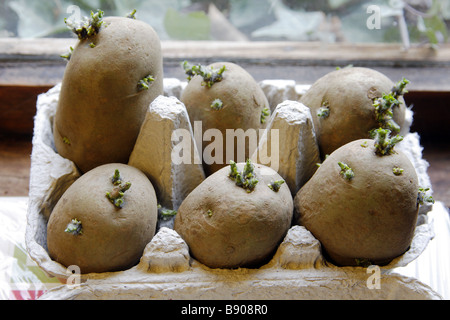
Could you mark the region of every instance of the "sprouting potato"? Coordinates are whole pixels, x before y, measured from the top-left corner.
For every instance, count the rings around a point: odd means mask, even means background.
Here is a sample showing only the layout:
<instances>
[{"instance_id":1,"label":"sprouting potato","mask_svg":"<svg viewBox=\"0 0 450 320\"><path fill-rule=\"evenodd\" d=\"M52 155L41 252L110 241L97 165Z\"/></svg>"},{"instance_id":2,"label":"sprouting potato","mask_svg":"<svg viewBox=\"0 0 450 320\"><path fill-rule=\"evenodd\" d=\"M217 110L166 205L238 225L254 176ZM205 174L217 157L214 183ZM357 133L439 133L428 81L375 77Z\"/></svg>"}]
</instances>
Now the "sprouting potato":
<instances>
[{"instance_id":1,"label":"sprouting potato","mask_svg":"<svg viewBox=\"0 0 450 320\"><path fill-rule=\"evenodd\" d=\"M299 191L294 199L295 211L295 223L305 226L321 243L329 259L337 265L347 265L386 264L409 249L413 236L419 208L418 197L419 192L418 179L415 169L405 154L394 150L393 146L402 139L400 135L389 137L389 130L379 128L376 132L376 139L359 139L346 144L329 155L313 176Z\"/></svg>"},{"instance_id":2,"label":"sprouting potato","mask_svg":"<svg viewBox=\"0 0 450 320\"><path fill-rule=\"evenodd\" d=\"M123 164L117 164L102 165L84 174L69 187L57 203L50 216L47 227L47 245L51 258L67 267L74 265L78 266L83 274L126 270L139 262L145 247L151 240L155 234L158 214L157 201L153 186L146 176L136 168Z\"/></svg>"},{"instance_id":3,"label":"sprouting potato","mask_svg":"<svg viewBox=\"0 0 450 320\"><path fill-rule=\"evenodd\" d=\"M103 19L103 12L91 13L91 18L78 24L72 22L70 25L81 40L67 57L69 60L63 78L60 96L53 127L56 150L62 156L73 161L83 173L103 164L117 162L127 163L135 143L148 106L158 96L163 94L163 72L160 40L151 26L137 19L122 17L108 17Z\"/></svg>"},{"instance_id":4,"label":"sprouting potato","mask_svg":"<svg viewBox=\"0 0 450 320\"><path fill-rule=\"evenodd\" d=\"M223 268L256 267L268 260L271 256L290 228L293 214L293 200L289 190L283 179L271 168L256 164L247 161L246 163L234 163L214 173L188 195L180 207L175 219L174 229L181 235L188 245L194 258L211 268Z\"/></svg>"},{"instance_id":5,"label":"sprouting potato","mask_svg":"<svg viewBox=\"0 0 450 320\"><path fill-rule=\"evenodd\" d=\"M405 123L405 104L403 96L406 92L405 87L409 82L406 78L395 84L383 74L370 68L354 67L347 67L329 73L316 81L300 100L304 104L311 109L321 155L324 157L343 145L354 140L373 138L373 130L379 128L388 129L394 133L400 133ZM381 107L379 101L383 101Z\"/></svg>"},{"instance_id":6,"label":"sprouting potato","mask_svg":"<svg viewBox=\"0 0 450 320\"><path fill-rule=\"evenodd\" d=\"M249 73L241 67L231 62L217 62L208 66L194 65L184 62L184 67L188 76L189 82L179 99L185 104L192 124L197 121L201 122L203 133L209 129L218 130L221 134L222 142L215 152L221 154L213 154L219 161L204 161L205 172L207 176L228 165L230 160L239 161L238 157L237 143L234 143L233 157L226 158L226 144L232 142L226 140L226 129L236 130L242 129L244 133L249 129L257 130L264 127L270 113L268 100L259 85ZM254 150L250 148L250 144L246 142L243 159L239 160L243 162L252 155ZM203 139L202 152L213 142Z\"/></svg>"}]
</instances>

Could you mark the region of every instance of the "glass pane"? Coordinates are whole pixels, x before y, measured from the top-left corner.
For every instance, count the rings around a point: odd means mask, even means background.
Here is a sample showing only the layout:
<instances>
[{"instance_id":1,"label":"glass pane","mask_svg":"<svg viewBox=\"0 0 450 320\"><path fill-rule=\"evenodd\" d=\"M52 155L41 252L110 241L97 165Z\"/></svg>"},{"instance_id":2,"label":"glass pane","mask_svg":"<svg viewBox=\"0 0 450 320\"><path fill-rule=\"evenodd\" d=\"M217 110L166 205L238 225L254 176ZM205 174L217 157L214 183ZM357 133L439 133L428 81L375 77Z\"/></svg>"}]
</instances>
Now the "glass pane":
<instances>
[{"instance_id":1,"label":"glass pane","mask_svg":"<svg viewBox=\"0 0 450 320\"><path fill-rule=\"evenodd\" d=\"M394 42L407 44L412 43L430 43L434 45L448 41L448 35L450 23L450 0L319 0L315 1L297 0L150 0L143 1L128 0L0 0L0 37L20 37L25 38L48 37L73 37L63 19L86 16L100 8L107 15L125 16L133 10L137 10L136 17L153 26L162 40L267 41L316 41L332 43L337 42Z\"/></svg>"}]
</instances>

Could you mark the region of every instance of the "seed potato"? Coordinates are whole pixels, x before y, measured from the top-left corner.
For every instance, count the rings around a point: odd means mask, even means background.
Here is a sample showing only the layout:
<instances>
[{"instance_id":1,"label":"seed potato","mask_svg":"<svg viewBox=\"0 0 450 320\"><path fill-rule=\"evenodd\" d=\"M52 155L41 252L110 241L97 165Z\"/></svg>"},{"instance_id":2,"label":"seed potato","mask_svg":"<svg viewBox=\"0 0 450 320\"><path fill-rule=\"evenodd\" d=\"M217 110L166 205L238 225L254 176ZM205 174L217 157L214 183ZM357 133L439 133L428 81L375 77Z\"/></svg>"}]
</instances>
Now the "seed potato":
<instances>
[{"instance_id":1,"label":"seed potato","mask_svg":"<svg viewBox=\"0 0 450 320\"><path fill-rule=\"evenodd\" d=\"M62 156L73 161L83 173L103 164L117 162L127 163L136 140L148 106L156 97L163 94L163 72L160 42L156 32L147 24L138 20L123 17L106 17L98 32L79 41L71 55L64 74L59 101L54 122L54 138L57 151ZM154 78L152 82L147 76Z\"/></svg>"},{"instance_id":2,"label":"seed potato","mask_svg":"<svg viewBox=\"0 0 450 320\"><path fill-rule=\"evenodd\" d=\"M207 73L212 70L216 70L216 74L223 71L220 75L223 79L206 83L201 74L193 74L187 86L182 93L180 99L186 106L192 125L196 121L202 121L202 134L209 129L218 129L223 137L222 149L214 151L223 153L215 156L220 160L211 164L205 163L205 172L207 176L228 165L230 160L237 161L244 161L250 157L254 150L249 150L249 143L245 144L245 158L237 160L237 151L235 142L234 158L226 159L226 129L241 129L245 132L249 129L255 129L264 128L269 109L269 103L264 93L258 84L250 74L240 66L230 62L217 62L201 69ZM202 147L203 152L212 141L205 140Z\"/></svg>"},{"instance_id":3,"label":"seed potato","mask_svg":"<svg viewBox=\"0 0 450 320\"><path fill-rule=\"evenodd\" d=\"M154 236L157 222L157 202L154 188L146 176L136 168L123 164L106 164L98 167L88 172L75 181L66 191L56 205L49 219L47 227L47 242L49 253L52 259L67 267L77 264L83 274L125 270L137 263L142 255L144 249ZM112 183L114 176L120 176L116 183Z\"/></svg>"},{"instance_id":4,"label":"seed potato","mask_svg":"<svg viewBox=\"0 0 450 320\"><path fill-rule=\"evenodd\" d=\"M370 138L369 132L373 129L380 128L375 113L374 101L391 91L395 84L383 74L370 68L354 67L347 67L329 73L316 81L312 86L302 97L300 101L311 109L318 142L322 157L331 153L338 148L351 141ZM393 120L402 128L405 122L405 105L404 100L402 96L398 98L400 105L393 108Z\"/></svg>"},{"instance_id":5,"label":"seed potato","mask_svg":"<svg viewBox=\"0 0 450 320\"><path fill-rule=\"evenodd\" d=\"M209 177L188 195L180 207L175 220L174 228L187 243L194 258L211 268L225 268L254 267L266 262L279 244L283 239L291 225L293 213L293 200L288 187L277 173L270 168L262 165L255 164L253 174L247 189L237 185L237 181L230 178L231 168L230 166L221 169ZM236 167L239 172L245 171L246 164L238 163ZM253 179L259 180L255 185Z\"/></svg>"},{"instance_id":6,"label":"seed potato","mask_svg":"<svg viewBox=\"0 0 450 320\"><path fill-rule=\"evenodd\" d=\"M313 176L299 191L294 199L295 211L295 223L305 226L321 243L330 260L338 265L360 265L368 262L372 264L386 264L396 257L404 253L410 246L414 232L418 213L418 179L414 167L406 156L401 151L393 151L389 154L381 156L376 153L377 149L372 139L361 139L346 144L335 151L324 161Z\"/></svg>"}]
</instances>

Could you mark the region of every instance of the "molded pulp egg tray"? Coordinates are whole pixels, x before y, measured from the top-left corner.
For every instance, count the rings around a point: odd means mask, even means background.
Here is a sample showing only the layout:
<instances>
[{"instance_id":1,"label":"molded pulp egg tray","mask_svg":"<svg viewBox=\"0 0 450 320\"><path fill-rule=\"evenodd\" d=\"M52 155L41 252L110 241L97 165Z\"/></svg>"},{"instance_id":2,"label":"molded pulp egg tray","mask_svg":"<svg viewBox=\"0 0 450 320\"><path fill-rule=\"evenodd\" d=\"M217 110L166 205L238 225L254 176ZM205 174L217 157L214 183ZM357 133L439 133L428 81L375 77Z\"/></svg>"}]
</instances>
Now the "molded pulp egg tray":
<instances>
[{"instance_id":1,"label":"molded pulp egg tray","mask_svg":"<svg viewBox=\"0 0 450 320\"><path fill-rule=\"evenodd\" d=\"M38 97L32 151L28 219L26 234L26 245L31 258L50 276L61 280L61 286L49 290L41 299L251 299L440 299L439 295L426 285L415 279L395 273L394 268L405 266L420 255L434 235L432 225L428 222L427 213L433 208L429 206L421 207L413 240L410 249L388 265L378 267L380 289L375 288L371 278L376 270L360 267L338 267L329 262L322 256L320 242L303 226L292 226L271 260L265 265L257 269L211 269L192 258L187 245L171 226L160 223L157 233L147 246L139 263L130 269L118 272L83 274L75 278L71 270L51 259L47 251L46 237L47 221L55 204L65 191L80 175L74 163L56 154L53 140L52 123L59 97L60 84ZM309 109L297 102L308 86L297 85L294 81L282 80L266 80L259 83L268 98L273 114L282 114L281 110L295 109L303 112L303 122L294 121L293 130L303 127L296 136L299 141L292 141L306 157L311 156L316 145ZM418 134L408 132L413 116L411 110L407 110L408 131L402 133L405 139L396 146L407 155L415 167L419 178L419 185L432 188L427 173L428 164L423 158ZM167 104L159 110L169 110L171 104L182 105L178 99L186 83L175 79L164 79L164 94L152 103ZM286 126L293 125L288 120Z\"/></svg>"}]
</instances>

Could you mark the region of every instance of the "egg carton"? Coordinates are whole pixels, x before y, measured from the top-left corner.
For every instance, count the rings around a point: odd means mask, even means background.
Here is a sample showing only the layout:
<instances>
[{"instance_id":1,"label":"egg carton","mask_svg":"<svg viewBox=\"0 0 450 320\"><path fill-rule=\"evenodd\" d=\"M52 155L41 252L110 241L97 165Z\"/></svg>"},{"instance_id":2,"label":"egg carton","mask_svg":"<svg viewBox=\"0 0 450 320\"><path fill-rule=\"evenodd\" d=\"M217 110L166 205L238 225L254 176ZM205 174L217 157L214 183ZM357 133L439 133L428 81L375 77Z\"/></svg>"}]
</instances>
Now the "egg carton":
<instances>
[{"instance_id":1,"label":"egg carton","mask_svg":"<svg viewBox=\"0 0 450 320\"><path fill-rule=\"evenodd\" d=\"M432 207L425 207L421 210L410 249L387 266L355 267L337 267L323 258L320 242L303 226L293 226L277 249L271 260L260 268L212 269L191 258L188 246L169 223L160 222L158 231L145 249L139 263L130 269L116 272L81 274L52 260L48 253L46 241L47 222L53 208L66 189L79 177L80 173L74 163L57 154L53 140L52 125L61 88L60 84L38 97L31 160L29 203L27 215L26 242L29 255L48 276L59 278L61 286L49 290L40 299L244 299L442 299L431 288L416 279L397 274L394 269L405 266L416 259L434 236L432 224L428 220L427 213ZM281 171L287 166L296 168L283 176L290 185L298 189L313 173L303 169L311 165L319 156L309 109L297 101L309 87L287 80L265 80L259 84L267 96L273 115L267 127L276 127L291 136L297 134L297 141L292 141L305 156L299 156L287 164L280 160ZM403 141L397 145L410 159L417 170L420 186L432 188L427 173L428 163L423 159L419 134L409 132L409 125ZM169 78L164 80L164 96L160 96L152 104L165 104L163 108L152 108L166 111L173 105L185 107L178 99L187 82ZM175 180L165 194L166 200L176 208L184 197L179 192L188 192L195 186L189 186L189 179ZM185 111L173 112L175 121L177 117L186 117ZM407 109L407 123L412 124L412 111ZM198 177L199 171L194 170L192 175ZM172 170L172 175L177 177L177 171ZM278 125L274 119L281 121Z\"/></svg>"}]
</instances>

